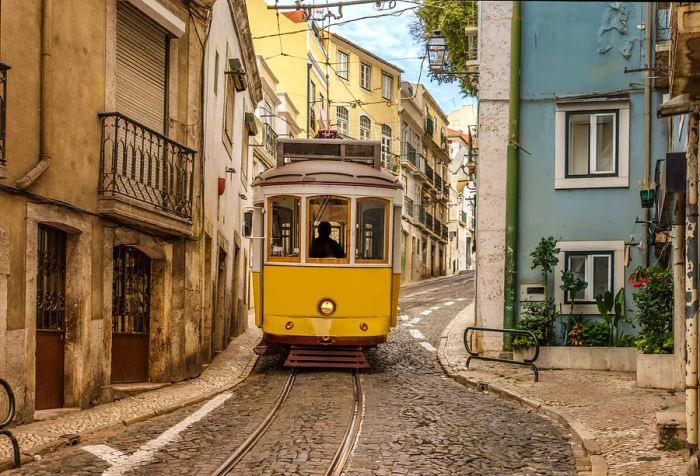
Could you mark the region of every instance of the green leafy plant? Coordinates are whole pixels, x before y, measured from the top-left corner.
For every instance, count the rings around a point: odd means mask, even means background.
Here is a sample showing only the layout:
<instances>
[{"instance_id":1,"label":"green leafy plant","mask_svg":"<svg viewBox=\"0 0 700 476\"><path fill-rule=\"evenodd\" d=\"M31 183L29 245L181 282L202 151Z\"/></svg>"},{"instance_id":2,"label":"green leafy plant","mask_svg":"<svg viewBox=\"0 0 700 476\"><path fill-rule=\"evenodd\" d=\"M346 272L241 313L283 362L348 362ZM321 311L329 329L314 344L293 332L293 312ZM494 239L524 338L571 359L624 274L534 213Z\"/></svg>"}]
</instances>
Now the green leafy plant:
<instances>
[{"instance_id":1,"label":"green leafy plant","mask_svg":"<svg viewBox=\"0 0 700 476\"><path fill-rule=\"evenodd\" d=\"M621 288L615 296L607 289L603 295L596 296L596 304L601 316L608 328L609 334L609 342L605 345L612 346L619 346L625 335L620 327L620 322L629 322L624 313L624 288Z\"/></svg>"},{"instance_id":2,"label":"green leafy plant","mask_svg":"<svg viewBox=\"0 0 700 476\"><path fill-rule=\"evenodd\" d=\"M565 331L566 341L571 345L580 345L578 337L572 340L570 334L572 331L576 330L576 333L582 335L582 323L577 320L574 314L575 304L576 299L575 297L577 293L586 289L588 285L588 283L580 278L574 273L571 271L562 271L560 288L564 291L564 295L568 297L570 304L569 314ZM583 317L579 314L578 318L579 320ZM574 328L578 323L578 326L575 330Z\"/></svg>"},{"instance_id":3,"label":"green leafy plant","mask_svg":"<svg viewBox=\"0 0 700 476\"><path fill-rule=\"evenodd\" d=\"M552 310L554 307L552 298L540 303L526 303L522 315L518 328L532 331L537 338L540 345L552 345L554 340L554 323L556 315ZM512 344L515 349L530 347L536 345L531 336L527 335L515 335Z\"/></svg>"},{"instance_id":4,"label":"green leafy plant","mask_svg":"<svg viewBox=\"0 0 700 476\"><path fill-rule=\"evenodd\" d=\"M636 316L641 328L640 335L636 345L640 351L647 354L657 354L672 353L674 347L672 330L673 314L673 283L672 276L669 272L661 270L655 267L638 267L630 278L630 282L639 290L633 295L633 299L637 306Z\"/></svg>"},{"instance_id":5,"label":"green leafy plant","mask_svg":"<svg viewBox=\"0 0 700 476\"><path fill-rule=\"evenodd\" d=\"M549 276L553 271L559 261L558 254L560 250L557 246L557 240L551 236L546 238L543 237L535 249L530 255L532 259L532 264L531 269L540 269L542 276L542 284L544 288L544 301L547 302L548 300Z\"/></svg>"},{"instance_id":6,"label":"green leafy plant","mask_svg":"<svg viewBox=\"0 0 700 476\"><path fill-rule=\"evenodd\" d=\"M582 314L580 314L577 316L570 315L570 322L567 334L567 344L570 346L582 346L584 342L583 339L583 333L587 318Z\"/></svg>"},{"instance_id":7,"label":"green leafy plant","mask_svg":"<svg viewBox=\"0 0 700 476\"><path fill-rule=\"evenodd\" d=\"M588 322L583 325L583 345L593 347L603 347L609 345L610 337L610 331L608 325L604 322L597 321L595 322Z\"/></svg>"}]
</instances>

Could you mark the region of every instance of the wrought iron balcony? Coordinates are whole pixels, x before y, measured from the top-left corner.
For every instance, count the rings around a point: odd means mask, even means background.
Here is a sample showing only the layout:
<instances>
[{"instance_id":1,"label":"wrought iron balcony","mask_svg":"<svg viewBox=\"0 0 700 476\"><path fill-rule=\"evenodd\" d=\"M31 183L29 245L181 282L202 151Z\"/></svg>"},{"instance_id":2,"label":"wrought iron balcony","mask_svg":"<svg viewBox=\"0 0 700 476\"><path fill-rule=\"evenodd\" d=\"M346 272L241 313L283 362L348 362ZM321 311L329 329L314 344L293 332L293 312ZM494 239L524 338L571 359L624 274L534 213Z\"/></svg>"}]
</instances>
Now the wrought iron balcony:
<instances>
[{"instance_id":1,"label":"wrought iron balcony","mask_svg":"<svg viewBox=\"0 0 700 476\"><path fill-rule=\"evenodd\" d=\"M193 188L194 184L194 150L177 143L169 138L120 113L99 113L102 124L100 168L98 191L100 202L97 206L101 212L126 221L177 234L191 234Z\"/></svg>"},{"instance_id":2,"label":"wrought iron balcony","mask_svg":"<svg viewBox=\"0 0 700 476\"><path fill-rule=\"evenodd\" d=\"M404 200L403 213L407 216L411 218L414 218L414 203L412 199L407 196L404 196Z\"/></svg>"},{"instance_id":3,"label":"wrought iron balcony","mask_svg":"<svg viewBox=\"0 0 700 476\"><path fill-rule=\"evenodd\" d=\"M425 169L425 173L427 177L429 182L432 186L433 183L434 177L434 172L431 166L429 166L426 162Z\"/></svg>"},{"instance_id":4,"label":"wrought iron balcony","mask_svg":"<svg viewBox=\"0 0 700 476\"><path fill-rule=\"evenodd\" d=\"M433 224L434 220L432 215L428 213L426 213L426 227L431 230L433 229Z\"/></svg>"},{"instance_id":5,"label":"wrought iron balcony","mask_svg":"<svg viewBox=\"0 0 700 476\"><path fill-rule=\"evenodd\" d=\"M417 156L416 151L410 144L406 144L405 146L406 152L404 159L414 166L415 167L417 167Z\"/></svg>"},{"instance_id":6,"label":"wrought iron balcony","mask_svg":"<svg viewBox=\"0 0 700 476\"><path fill-rule=\"evenodd\" d=\"M265 149L272 157L276 159L277 153L277 142L278 134L274 130L269 124L265 123L265 127L263 129L263 141Z\"/></svg>"},{"instance_id":7,"label":"wrought iron balcony","mask_svg":"<svg viewBox=\"0 0 700 476\"><path fill-rule=\"evenodd\" d=\"M441 237L446 240L447 239L448 239L449 234L448 227L444 224L442 224L442 226Z\"/></svg>"},{"instance_id":8,"label":"wrought iron balcony","mask_svg":"<svg viewBox=\"0 0 700 476\"><path fill-rule=\"evenodd\" d=\"M426 225L426 212L424 207L423 206L419 206L418 208L419 212L419 221L422 225Z\"/></svg>"},{"instance_id":9,"label":"wrought iron balcony","mask_svg":"<svg viewBox=\"0 0 700 476\"><path fill-rule=\"evenodd\" d=\"M434 184L438 191L442 191L443 181L441 177L436 173L434 177Z\"/></svg>"},{"instance_id":10,"label":"wrought iron balcony","mask_svg":"<svg viewBox=\"0 0 700 476\"><path fill-rule=\"evenodd\" d=\"M425 133L432 136L434 133L434 123L431 117L427 117L426 119L425 126Z\"/></svg>"},{"instance_id":11,"label":"wrought iron balcony","mask_svg":"<svg viewBox=\"0 0 700 476\"><path fill-rule=\"evenodd\" d=\"M443 190L443 198L445 199L449 199L450 187L448 183L443 183L442 192Z\"/></svg>"}]
</instances>

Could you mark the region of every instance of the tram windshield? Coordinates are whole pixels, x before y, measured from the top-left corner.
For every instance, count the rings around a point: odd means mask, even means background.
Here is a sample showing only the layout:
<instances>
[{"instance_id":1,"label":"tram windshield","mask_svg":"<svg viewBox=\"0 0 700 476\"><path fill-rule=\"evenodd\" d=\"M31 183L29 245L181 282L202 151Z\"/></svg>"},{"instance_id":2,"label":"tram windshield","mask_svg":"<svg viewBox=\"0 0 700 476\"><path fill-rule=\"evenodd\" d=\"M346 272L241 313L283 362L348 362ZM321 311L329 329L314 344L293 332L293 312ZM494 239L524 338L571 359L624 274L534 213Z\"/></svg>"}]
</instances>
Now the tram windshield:
<instances>
[{"instance_id":1,"label":"tram windshield","mask_svg":"<svg viewBox=\"0 0 700 476\"><path fill-rule=\"evenodd\" d=\"M357 199L356 234L356 260L361 261L365 260L372 261L384 261L386 258L386 245L387 201L375 198Z\"/></svg>"},{"instance_id":2,"label":"tram windshield","mask_svg":"<svg viewBox=\"0 0 700 476\"><path fill-rule=\"evenodd\" d=\"M299 235L300 199L296 197L283 196L270 198L271 221L270 219L270 244L269 255L272 259L279 258L293 258L298 259L299 255Z\"/></svg>"},{"instance_id":3,"label":"tram windshield","mask_svg":"<svg viewBox=\"0 0 700 476\"><path fill-rule=\"evenodd\" d=\"M308 258L325 259L346 259L348 255L348 242L350 201L346 198L325 195L309 198L307 210L308 220Z\"/></svg>"}]
</instances>

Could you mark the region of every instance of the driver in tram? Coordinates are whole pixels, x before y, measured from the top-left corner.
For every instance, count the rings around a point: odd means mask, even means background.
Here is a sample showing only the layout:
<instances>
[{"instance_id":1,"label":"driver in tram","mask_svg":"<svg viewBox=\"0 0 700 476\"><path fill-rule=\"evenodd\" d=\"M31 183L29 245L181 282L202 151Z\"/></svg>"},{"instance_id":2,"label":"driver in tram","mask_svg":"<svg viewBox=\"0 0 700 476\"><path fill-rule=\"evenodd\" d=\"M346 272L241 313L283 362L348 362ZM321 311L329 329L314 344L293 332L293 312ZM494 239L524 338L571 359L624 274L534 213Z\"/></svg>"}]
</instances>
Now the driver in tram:
<instances>
[{"instance_id":1,"label":"driver in tram","mask_svg":"<svg viewBox=\"0 0 700 476\"><path fill-rule=\"evenodd\" d=\"M331 231L331 224L327 221L323 221L318 224L317 231L318 235L312 242L309 252L309 256L313 258L344 258L344 253L340 244L330 237Z\"/></svg>"}]
</instances>

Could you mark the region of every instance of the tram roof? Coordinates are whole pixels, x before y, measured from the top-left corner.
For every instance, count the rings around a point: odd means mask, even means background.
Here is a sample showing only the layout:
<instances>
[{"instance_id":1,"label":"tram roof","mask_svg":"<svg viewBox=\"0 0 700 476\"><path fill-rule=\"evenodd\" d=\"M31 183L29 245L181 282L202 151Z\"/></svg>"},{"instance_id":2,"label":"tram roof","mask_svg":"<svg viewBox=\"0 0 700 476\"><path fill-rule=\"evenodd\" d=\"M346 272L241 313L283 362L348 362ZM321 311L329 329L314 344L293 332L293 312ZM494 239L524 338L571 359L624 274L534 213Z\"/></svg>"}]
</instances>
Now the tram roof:
<instances>
[{"instance_id":1,"label":"tram roof","mask_svg":"<svg viewBox=\"0 0 700 476\"><path fill-rule=\"evenodd\" d=\"M254 186L263 186L293 184L316 184L320 185L327 184L348 185L397 189L403 188L398 177L383 169L377 169L367 164L346 161L315 159L289 163L266 170L256 177L253 183Z\"/></svg>"}]
</instances>

